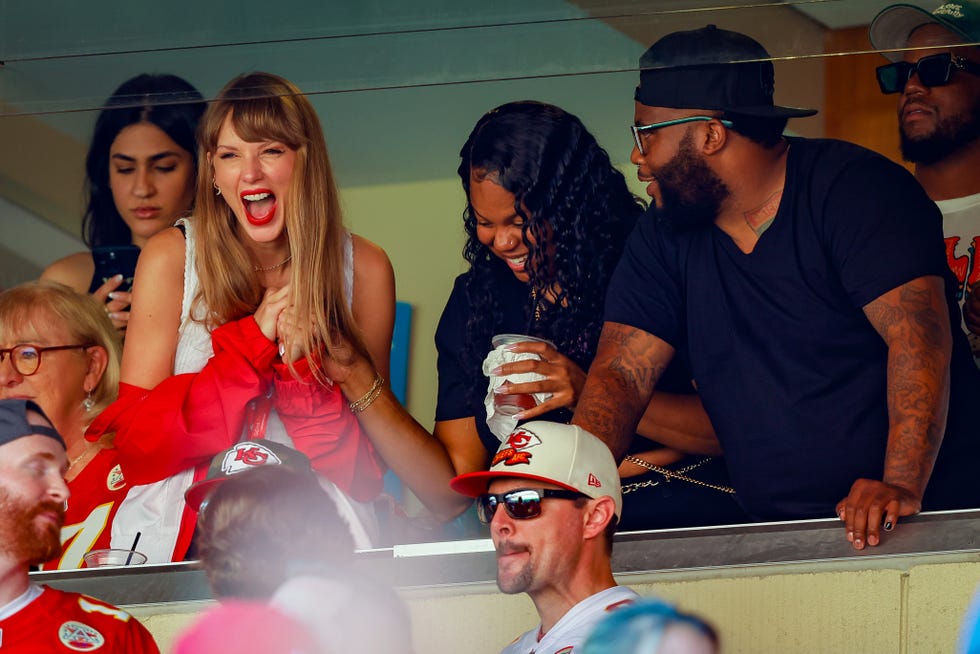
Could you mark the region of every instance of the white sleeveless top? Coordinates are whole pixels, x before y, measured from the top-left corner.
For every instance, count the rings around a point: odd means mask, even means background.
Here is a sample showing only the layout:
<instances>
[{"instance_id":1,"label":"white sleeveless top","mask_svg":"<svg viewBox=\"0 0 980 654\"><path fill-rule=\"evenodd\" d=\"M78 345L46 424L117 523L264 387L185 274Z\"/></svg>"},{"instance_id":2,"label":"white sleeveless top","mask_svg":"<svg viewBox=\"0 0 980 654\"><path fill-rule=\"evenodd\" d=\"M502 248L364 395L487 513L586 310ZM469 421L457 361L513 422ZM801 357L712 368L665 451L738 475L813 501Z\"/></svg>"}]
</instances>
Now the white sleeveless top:
<instances>
[{"instance_id":1,"label":"white sleeveless top","mask_svg":"<svg viewBox=\"0 0 980 654\"><path fill-rule=\"evenodd\" d=\"M175 223L184 227L186 245L185 252L184 286L178 342L174 366L174 374L199 372L213 355L211 336L204 322L205 310L199 303L195 315L191 315L192 306L199 289L199 280L195 262L193 223L184 217ZM353 241L349 232L345 232L346 236L344 246L344 291L348 306L352 305L353 287Z\"/></svg>"},{"instance_id":2,"label":"white sleeveless top","mask_svg":"<svg viewBox=\"0 0 980 654\"><path fill-rule=\"evenodd\" d=\"M155 543L152 552L145 552L142 538L140 550L148 554L150 563L171 561L185 503L183 494L193 481L193 469L189 469L160 482L131 488L127 498L133 506L126 511L131 515L120 516L126 507L121 506L113 525L126 525L126 534L119 533L118 546L115 528L112 535L112 546L127 549L132 543L121 543L128 537L131 541L134 525L142 525L143 539L152 534ZM199 303L195 315L191 315L192 306L199 289L199 280L195 262L193 222L183 217L175 223L183 226L185 237L185 255L184 284L179 333L174 365L174 374L199 372L213 355L211 335L203 320L206 309ZM319 476L320 484L336 504L341 517L348 523L357 549L367 549L373 547L378 535L378 522L372 503L356 501L345 494L325 477ZM348 306L352 304L353 288L353 241L349 232L345 232L344 257L344 289ZM269 416L264 438L293 447L293 443L273 408Z\"/></svg>"}]
</instances>

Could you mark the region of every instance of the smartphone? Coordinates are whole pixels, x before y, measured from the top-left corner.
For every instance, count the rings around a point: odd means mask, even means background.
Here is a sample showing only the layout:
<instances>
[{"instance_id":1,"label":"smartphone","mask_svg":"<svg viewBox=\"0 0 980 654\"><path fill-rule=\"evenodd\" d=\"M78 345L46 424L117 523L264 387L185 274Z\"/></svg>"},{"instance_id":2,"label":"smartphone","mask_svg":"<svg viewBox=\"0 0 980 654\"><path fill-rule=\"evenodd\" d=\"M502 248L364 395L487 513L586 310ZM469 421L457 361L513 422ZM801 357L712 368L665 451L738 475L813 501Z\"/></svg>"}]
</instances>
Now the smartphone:
<instances>
[{"instance_id":1,"label":"smartphone","mask_svg":"<svg viewBox=\"0 0 980 654\"><path fill-rule=\"evenodd\" d=\"M90 287L89 293L93 292L115 275L122 273L124 280L117 290L124 291L131 291L136 264L141 249L133 245L120 245L118 246L106 246L93 248L92 253L95 266L95 270Z\"/></svg>"}]
</instances>

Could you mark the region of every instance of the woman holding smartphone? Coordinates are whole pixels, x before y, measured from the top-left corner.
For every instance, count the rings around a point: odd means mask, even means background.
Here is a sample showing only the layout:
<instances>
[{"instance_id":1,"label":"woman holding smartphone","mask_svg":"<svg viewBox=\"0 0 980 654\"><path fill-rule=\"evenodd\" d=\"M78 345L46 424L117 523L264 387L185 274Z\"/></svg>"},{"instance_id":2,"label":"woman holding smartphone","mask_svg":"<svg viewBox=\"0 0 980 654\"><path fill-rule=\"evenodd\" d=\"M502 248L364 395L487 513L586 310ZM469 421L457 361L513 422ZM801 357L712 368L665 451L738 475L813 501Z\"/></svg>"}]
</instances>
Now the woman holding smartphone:
<instances>
[{"instance_id":1,"label":"woman holding smartphone","mask_svg":"<svg viewBox=\"0 0 980 654\"><path fill-rule=\"evenodd\" d=\"M70 255L51 264L41 277L59 282L81 292L90 292L103 301L116 329L125 330L129 318L130 290L137 255L149 238L188 213L193 205L196 172L195 155L195 131L206 106L201 94L186 81L173 75L142 74L123 83L107 100L97 119L91 144L86 159L86 190L88 201L82 225L84 240L91 250Z\"/></svg>"},{"instance_id":2,"label":"woman holding smartphone","mask_svg":"<svg viewBox=\"0 0 980 654\"><path fill-rule=\"evenodd\" d=\"M152 560L185 557L196 515L184 506L183 492L194 481L203 477L212 458L243 439L273 439L303 452L348 523L358 547L372 546L378 529L372 502L381 491L384 466L358 424L359 415L375 402L387 376L395 307L393 271L386 255L377 245L346 231L321 125L311 104L294 84L269 73L253 73L233 79L210 105L201 124L197 196L194 215L150 239L138 263L131 320L123 356L119 399L89 429L89 438L114 430L122 466L149 508L143 533L154 545ZM328 350L341 340L370 362L375 375L366 388L351 395L330 379L324 365Z\"/></svg>"}]
</instances>

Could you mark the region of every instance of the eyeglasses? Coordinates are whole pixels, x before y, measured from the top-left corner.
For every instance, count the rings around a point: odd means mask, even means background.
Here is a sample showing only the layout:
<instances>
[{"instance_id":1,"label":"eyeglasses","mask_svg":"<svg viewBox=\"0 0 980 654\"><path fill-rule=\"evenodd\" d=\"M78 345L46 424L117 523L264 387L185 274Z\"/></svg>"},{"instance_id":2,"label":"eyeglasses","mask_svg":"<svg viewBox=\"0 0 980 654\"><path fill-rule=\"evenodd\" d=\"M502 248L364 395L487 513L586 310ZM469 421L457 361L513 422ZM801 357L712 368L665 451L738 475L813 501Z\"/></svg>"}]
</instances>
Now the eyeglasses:
<instances>
[{"instance_id":1,"label":"eyeglasses","mask_svg":"<svg viewBox=\"0 0 980 654\"><path fill-rule=\"evenodd\" d=\"M40 366L42 353L48 351L54 351L89 348L94 344L67 345L45 347L28 344L22 344L6 349L0 349L0 364L9 354L14 371L23 376L30 376L36 373Z\"/></svg>"},{"instance_id":2,"label":"eyeglasses","mask_svg":"<svg viewBox=\"0 0 980 654\"><path fill-rule=\"evenodd\" d=\"M645 154L641 134L644 135L652 131L671 126L676 125L693 122L699 122L717 120L727 128L731 128L733 125L732 121L711 116L693 116L644 125L632 125L630 128L637 148L641 155Z\"/></svg>"},{"instance_id":3,"label":"eyeglasses","mask_svg":"<svg viewBox=\"0 0 980 654\"><path fill-rule=\"evenodd\" d=\"M889 94L902 92L913 74L917 74L921 84L927 87L941 86L948 83L954 70L960 70L980 77L980 64L968 60L950 53L942 53L921 58L915 64L902 61L881 66L876 69L876 76L882 93Z\"/></svg>"},{"instance_id":4,"label":"eyeglasses","mask_svg":"<svg viewBox=\"0 0 980 654\"><path fill-rule=\"evenodd\" d=\"M524 520L536 518L541 514L541 502L543 498L575 499L588 497L576 491L566 490L540 489L517 489L500 494L482 494L476 500L478 517L485 525L490 523L499 505L503 504L508 515L513 519Z\"/></svg>"}]
</instances>

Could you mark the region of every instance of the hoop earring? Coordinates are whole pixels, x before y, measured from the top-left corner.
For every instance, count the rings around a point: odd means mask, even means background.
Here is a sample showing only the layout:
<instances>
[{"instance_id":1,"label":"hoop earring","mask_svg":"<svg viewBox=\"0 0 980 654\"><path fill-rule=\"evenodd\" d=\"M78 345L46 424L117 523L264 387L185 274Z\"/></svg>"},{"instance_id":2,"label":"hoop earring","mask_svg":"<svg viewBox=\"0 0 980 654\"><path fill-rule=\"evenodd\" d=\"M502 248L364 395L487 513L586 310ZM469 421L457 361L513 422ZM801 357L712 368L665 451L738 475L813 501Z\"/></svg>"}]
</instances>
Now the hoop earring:
<instances>
[{"instance_id":1,"label":"hoop earring","mask_svg":"<svg viewBox=\"0 0 980 654\"><path fill-rule=\"evenodd\" d=\"M95 402L92 396L92 392L93 391L89 390L86 397L83 401L82 405L86 412L86 413L90 413L93 409L95 405Z\"/></svg>"},{"instance_id":2,"label":"hoop earring","mask_svg":"<svg viewBox=\"0 0 980 654\"><path fill-rule=\"evenodd\" d=\"M215 181L213 181L212 184L215 190L215 195L220 197L222 193L220 188L217 185Z\"/></svg>"}]
</instances>

